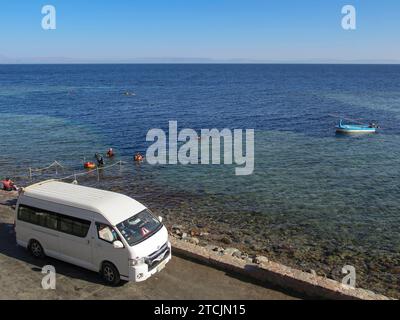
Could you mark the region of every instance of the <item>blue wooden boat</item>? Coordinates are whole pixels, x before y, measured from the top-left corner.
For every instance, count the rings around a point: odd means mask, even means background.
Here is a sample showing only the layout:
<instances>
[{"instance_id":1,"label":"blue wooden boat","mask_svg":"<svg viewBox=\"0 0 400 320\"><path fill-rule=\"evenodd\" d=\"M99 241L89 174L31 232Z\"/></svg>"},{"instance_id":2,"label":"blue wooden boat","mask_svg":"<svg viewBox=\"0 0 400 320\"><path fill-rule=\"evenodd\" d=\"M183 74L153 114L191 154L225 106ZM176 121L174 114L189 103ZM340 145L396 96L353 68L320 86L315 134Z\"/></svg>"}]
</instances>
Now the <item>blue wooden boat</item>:
<instances>
[{"instance_id":1,"label":"blue wooden boat","mask_svg":"<svg viewBox=\"0 0 400 320\"><path fill-rule=\"evenodd\" d=\"M342 120L340 120L340 124L335 127L337 133L348 134L353 134L372 133L376 133L376 129L379 127L374 123L370 123L369 125L349 124L343 124Z\"/></svg>"}]
</instances>

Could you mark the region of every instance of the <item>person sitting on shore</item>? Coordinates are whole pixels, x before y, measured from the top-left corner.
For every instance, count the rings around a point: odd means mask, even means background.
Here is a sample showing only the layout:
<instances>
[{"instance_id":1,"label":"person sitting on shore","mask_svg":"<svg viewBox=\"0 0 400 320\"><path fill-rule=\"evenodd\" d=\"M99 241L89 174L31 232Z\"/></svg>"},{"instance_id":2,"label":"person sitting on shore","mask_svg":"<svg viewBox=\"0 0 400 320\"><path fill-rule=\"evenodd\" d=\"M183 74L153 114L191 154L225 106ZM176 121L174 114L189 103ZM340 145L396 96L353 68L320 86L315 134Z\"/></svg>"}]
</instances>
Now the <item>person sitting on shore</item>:
<instances>
[{"instance_id":1,"label":"person sitting on shore","mask_svg":"<svg viewBox=\"0 0 400 320\"><path fill-rule=\"evenodd\" d=\"M110 158L114 156L115 155L112 148L108 148L110 149L107 151L107 156Z\"/></svg>"},{"instance_id":2,"label":"person sitting on shore","mask_svg":"<svg viewBox=\"0 0 400 320\"><path fill-rule=\"evenodd\" d=\"M1 181L3 188L2 189L6 191L18 191L18 188L11 179L7 177L5 180Z\"/></svg>"},{"instance_id":3,"label":"person sitting on shore","mask_svg":"<svg viewBox=\"0 0 400 320\"><path fill-rule=\"evenodd\" d=\"M95 155L96 161L97 159L98 166L103 166L105 164L103 156L99 155L101 154L96 153Z\"/></svg>"}]
</instances>

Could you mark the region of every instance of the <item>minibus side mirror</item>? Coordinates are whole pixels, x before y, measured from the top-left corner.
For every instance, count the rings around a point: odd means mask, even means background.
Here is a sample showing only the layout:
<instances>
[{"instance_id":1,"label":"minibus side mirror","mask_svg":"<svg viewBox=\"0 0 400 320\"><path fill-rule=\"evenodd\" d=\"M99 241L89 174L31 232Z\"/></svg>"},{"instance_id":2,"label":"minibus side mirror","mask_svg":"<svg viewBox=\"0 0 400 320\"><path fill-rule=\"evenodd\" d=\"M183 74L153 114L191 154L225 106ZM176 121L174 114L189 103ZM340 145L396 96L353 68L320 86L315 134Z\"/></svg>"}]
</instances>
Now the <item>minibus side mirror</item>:
<instances>
[{"instance_id":1,"label":"minibus side mirror","mask_svg":"<svg viewBox=\"0 0 400 320\"><path fill-rule=\"evenodd\" d=\"M113 242L113 247L116 249L120 249L124 248L124 246L122 242L118 240Z\"/></svg>"},{"instance_id":2,"label":"minibus side mirror","mask_svg":"<svg viewBox=\"0 0 400 320\"><path fill-rule=\"evenodd\" d=\"M158 216L159 221L162 222L163 218L160 216Z\"/></svg>"}]
</instances>

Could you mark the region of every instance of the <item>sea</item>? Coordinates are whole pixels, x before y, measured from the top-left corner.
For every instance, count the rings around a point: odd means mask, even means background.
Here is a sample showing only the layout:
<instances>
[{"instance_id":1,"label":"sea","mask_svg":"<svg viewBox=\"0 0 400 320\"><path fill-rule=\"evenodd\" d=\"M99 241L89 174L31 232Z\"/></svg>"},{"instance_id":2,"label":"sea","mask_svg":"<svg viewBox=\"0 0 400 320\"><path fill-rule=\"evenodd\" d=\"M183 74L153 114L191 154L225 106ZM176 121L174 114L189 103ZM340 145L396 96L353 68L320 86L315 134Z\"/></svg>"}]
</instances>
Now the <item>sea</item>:
<instances>
[{"instance_id":1,"label":"sea","mask_svg":"<svg viewBox=\"0 0 400 320\"><path fill-rule=\"evenodd\" d=\"M78 183L96 186L125 193L142 201L170 223L207 230L216 242L222 235L227 243L253 254L263 254L278 262L341 281L346 274L342 272L344 266L355 266L358 286L400 299L400 65L186 64L77 64L73 65L0 65L0 179L8 176L23 186L49 178L61 178L75 174ZM152 142L146 141L148 130L159 128L168 132L169 121L177 121L178 129L251 129L255 130L254 173L244 176L235 175L236 164L151 165L145 161L139 164L132 161L136 151L145 154ZM357 136L336 135L335 128L341 118L347 123L376 121L380 127L377 134ZM82 162L93 161L95 152L104 154L111 146L117 154L113 159L106 159L106 165L116 164L107 171L86 173ZM62 166L41 170L57 160Z\"/></svg>"}]
</instances>

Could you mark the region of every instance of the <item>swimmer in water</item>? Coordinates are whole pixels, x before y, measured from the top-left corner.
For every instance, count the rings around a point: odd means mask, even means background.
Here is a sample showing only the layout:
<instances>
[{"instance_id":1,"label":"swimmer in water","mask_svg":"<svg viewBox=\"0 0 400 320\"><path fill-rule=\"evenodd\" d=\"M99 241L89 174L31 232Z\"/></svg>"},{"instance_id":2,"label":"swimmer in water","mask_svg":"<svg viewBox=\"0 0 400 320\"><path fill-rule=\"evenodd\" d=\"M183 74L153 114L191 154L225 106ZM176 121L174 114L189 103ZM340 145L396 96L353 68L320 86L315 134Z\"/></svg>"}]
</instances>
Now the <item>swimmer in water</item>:
<instances>
[{"instance_id":1,"label":"swimmer in water","mask_svg":"<svg viewBox=\"0 0 400 320\"><path fill-rule=\"evenodd\" d=\"M108 148L110 149L107 151L107 156L110 158L114 156L115 155L112 148Z\"/></svg>"},{"instance_id":2,"label":"swimmer in water","mask_svg":"<svg viewBox=\"0 0 400 320\"><path fill-rule=\"evenodd\" d=\"M134 157L134 159L136 162L140 162L144 160L144 158L140 153L136 153Z\"/></svg>"}]
</instances>

